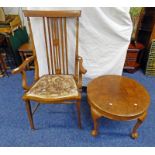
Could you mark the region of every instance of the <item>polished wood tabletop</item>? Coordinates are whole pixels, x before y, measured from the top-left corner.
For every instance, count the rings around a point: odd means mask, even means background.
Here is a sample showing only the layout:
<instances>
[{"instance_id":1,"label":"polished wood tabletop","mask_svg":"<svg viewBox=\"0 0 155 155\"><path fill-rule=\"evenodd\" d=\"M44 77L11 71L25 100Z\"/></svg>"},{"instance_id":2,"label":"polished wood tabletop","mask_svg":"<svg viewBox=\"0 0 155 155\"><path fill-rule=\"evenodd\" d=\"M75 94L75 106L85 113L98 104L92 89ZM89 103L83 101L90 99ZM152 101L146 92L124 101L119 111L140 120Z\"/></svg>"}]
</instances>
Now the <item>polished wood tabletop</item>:
<instances>
[{"instance_id":1,"label":"polished wood tabletop","mask_svg":"<svg viewBox=\"0 0 155 155\"><path fill-rule=\"evenodd\" d=\"M134 80L129 78L115 75L110 75L106 76L101 76L95 79L89 83L87 88L88 94L89 103L93 106L94 106L100 110L112 115L117 116L125 117L124 119L129 117L130 118L134 116L136 116L145 112L148 107L150 102L150 98L148 93L144 87L140 84Z\"/></svg>"},{"instance_id":2,"label":"polished wood tabletop","mask_svg":"<svg viewBox=\"0 0 155 155\"><path fill-rule=\"evenodd\" d=\"M150 101L150 97L147 91L141 84L134 80L130 78L122 76L116 75L108 75L104 76L101 76L97 78L96 78L89 83L87 87L87 95L88 101L91 107L91 110L93 118L98 118L102 116L115 120L130 120L142 117L142 115L146 115L146 112L149 106Z\"/></svg>"}]
</instances>

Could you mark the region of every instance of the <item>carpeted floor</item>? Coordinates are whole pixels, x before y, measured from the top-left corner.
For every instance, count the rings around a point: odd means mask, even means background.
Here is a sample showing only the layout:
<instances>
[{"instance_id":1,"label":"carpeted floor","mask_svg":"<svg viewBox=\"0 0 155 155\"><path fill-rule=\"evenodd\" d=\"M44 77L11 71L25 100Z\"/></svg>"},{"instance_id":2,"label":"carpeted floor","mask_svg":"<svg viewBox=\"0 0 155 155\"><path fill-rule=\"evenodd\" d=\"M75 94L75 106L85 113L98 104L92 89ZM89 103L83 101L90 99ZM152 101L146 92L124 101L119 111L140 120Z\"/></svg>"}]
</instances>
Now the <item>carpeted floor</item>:
<instances>
[{"instance_id":1,"label":"carpeted floor","mask_svg":"<svg viewBox=\"0 0 155 155\"><path fill-rule=\"evenodd\" d=\"M139 129L139 139L134 140L129 137L129 134L135 122L135 121L122 122L109 120L109 119L102 118L100 121L100 134L95 138L90 135L90 132L93 126L91 118L90 112L85 93L83 93L83 97L81 107L83 130L78 129L77 124L76 110L74 105L41 105L36 113L35 112L34 119L35 125L38 130L33 131L30 129L24 104L21 98L23 91L21 85L21 76L19 75L9 76L11 77L0 78L0 146L155 146L155 77L146 77L140 70L134 74L130 74L124 73L124 75L135 79L145 86L149 92L151 97L151 105L149 109L148 116L144 123ZM33 74L32 70L31 72L28 72L28 78L32 80Z\"/></svg>"}]
</instances>

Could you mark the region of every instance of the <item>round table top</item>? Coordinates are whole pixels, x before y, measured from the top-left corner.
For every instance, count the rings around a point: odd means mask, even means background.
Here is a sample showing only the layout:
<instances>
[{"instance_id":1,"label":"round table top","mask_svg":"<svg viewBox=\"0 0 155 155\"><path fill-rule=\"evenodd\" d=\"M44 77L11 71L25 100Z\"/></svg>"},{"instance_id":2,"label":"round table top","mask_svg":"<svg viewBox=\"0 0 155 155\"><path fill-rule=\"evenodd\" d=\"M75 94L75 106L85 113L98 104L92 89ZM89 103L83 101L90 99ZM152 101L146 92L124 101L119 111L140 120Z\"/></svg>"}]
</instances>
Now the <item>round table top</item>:
<instances>
[{"instance_id":1,"label":"round table top","mask_svg":"<svg viewBox=\"0 0 155 155\"><path fill-rule=\"evenodd\" d=\"M108 75L104 76L101 76L97 78L96 78L89 83L87 87L87 95L89 104L98 110L111 118L115 119L115 117L123 118L130 118L135 117L142 114L147 111L150 101L150 97L147 91L141 84L130 78L125 77L117 75Z\"/></svg>"}]
</instances>

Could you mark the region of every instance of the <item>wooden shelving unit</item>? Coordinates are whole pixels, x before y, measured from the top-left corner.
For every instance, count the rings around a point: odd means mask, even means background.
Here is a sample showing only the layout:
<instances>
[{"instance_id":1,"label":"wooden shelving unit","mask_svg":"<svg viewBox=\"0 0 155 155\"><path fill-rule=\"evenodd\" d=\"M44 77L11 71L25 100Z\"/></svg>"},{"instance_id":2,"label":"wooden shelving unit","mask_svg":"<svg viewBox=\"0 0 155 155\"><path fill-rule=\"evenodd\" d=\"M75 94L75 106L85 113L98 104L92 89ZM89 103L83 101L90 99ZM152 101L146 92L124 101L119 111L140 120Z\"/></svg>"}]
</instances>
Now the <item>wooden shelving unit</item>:
<instances>
[{"instance_id":1,"label":"wooden shelving unit","mask_svg":"<svg viewBox=\"0 0 155 155\"><path fill-rule=\"evenodd\" d=\"M146 67L147 62L148 58L150 45L152 40L155 39L155 7L146 7L148 8L144 8L144 14L142 19L141 22L140 26L138 30L137 45L133 43L130 43L127 53L126 59L124 67L124 71L125 70L129 72L134 72L139 68L141 67L145 69Z\"/></svg>"},{"instance_id":2,"label":"wooden shelving unit","mask_svg":"<svg viewBox=\"0 0 155 155\"><path fill-rule=\"evenodd\" d=\"M138 37L138 42L141 42L145 47L146 48L148 49L152 40L155 39L155 7L148 7L146 8L145 9L145 13L141 23L141 26L139 30Z\"/></svg>"}]
</instances>

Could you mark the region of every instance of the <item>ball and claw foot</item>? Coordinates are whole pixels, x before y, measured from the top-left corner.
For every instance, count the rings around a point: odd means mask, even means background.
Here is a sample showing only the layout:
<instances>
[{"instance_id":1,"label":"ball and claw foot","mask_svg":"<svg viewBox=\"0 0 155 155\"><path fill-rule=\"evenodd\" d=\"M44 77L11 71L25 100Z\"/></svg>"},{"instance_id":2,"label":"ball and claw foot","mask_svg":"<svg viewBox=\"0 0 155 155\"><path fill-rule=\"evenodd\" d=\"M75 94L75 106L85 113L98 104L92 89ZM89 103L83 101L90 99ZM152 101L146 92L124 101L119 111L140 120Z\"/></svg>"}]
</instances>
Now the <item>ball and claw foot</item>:
<instances>
[{"instance_id":1,"label":"ball and claw foot","mask_svg":"<svg viewBox=\"0 0 155 155\"><path fill-rule=\"evenodd\" d=\"M98 135L98 131L94 130L92 130L91 135L95 137Z\"/></svg>"},{"instance_id":2,"label":"ball and claw foot","mask_svg":"<svg viewBox=\"0 0 155 155\"><path fill-rule=\"evenodd\" d=\"M132 133L131 136L133 139L137 139L138 137L138 133L136 132L134 133Z\"/></svg>"}]
</instances>

